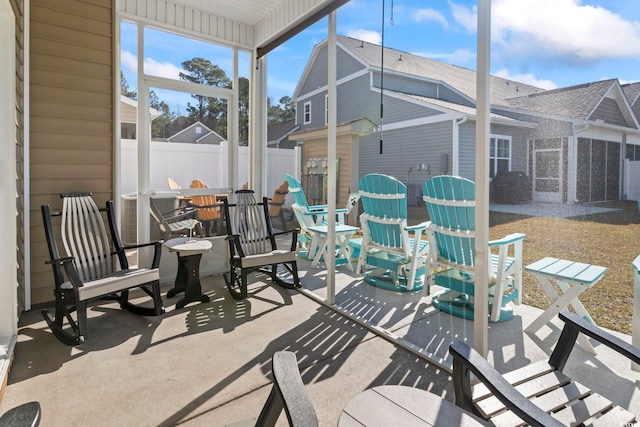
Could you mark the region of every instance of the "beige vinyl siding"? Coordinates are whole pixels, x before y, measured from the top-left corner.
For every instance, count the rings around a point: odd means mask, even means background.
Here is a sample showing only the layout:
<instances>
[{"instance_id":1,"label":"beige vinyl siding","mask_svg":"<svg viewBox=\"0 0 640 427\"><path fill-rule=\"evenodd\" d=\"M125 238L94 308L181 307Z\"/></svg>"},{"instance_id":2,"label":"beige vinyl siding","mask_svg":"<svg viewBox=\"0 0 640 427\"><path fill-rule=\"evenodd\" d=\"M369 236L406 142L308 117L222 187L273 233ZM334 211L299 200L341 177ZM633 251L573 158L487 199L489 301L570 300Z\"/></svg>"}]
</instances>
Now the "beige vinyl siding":
<instances>
[{"instance_id":1,"label":"beige vinyl siding","mask_svg":"<svg viewBox=\"0 0 640 427\"><path fill-rule=\"evenodd\" d=\"M24 0L11 0L10 3L15 16L15 31L16 35L15 46L16 62L15 60L16 74L15 84L16 96L16 185L18 199L16 201L17 209L17 240L17 279L18 287L17 296L18 308L17 312L20 313L25 309L25 265L24 252L25 244L23 231L25 223L25 214L24 210L25 198L23 190L24 188L24 148L24 70Z\"/></svg>"},{"instance_id":2,"label":"beige vinyl siding","mask_svg":"<svg viewBox=\"0 0 640 427\"><path fill-rule=\"evenodd\" d=\"M48 258L40 211L41 204L50 204L55 210L61 206L59 193L74 191L91 191L100 205L113 197L113 74L114 52L113 46L114 14L112 0L36 0L31 3L30 128L31 245L32 301L36 304L52 300L52 268L44 263Z\"/></svg>"}]
</instances>

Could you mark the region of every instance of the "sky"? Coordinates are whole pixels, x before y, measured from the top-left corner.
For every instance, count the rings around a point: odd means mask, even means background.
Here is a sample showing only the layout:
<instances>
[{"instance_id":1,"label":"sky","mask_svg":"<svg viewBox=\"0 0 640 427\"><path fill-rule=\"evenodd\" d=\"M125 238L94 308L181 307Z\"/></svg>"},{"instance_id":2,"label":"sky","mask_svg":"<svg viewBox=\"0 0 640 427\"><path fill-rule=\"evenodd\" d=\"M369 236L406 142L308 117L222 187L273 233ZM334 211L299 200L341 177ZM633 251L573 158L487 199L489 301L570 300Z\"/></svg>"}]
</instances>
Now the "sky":
<instances>
[{"instance_id":1,"label":"sky","mask_svg":"<svg viewBox=\"0 0 640 427\"><path fill-rule=\"evenodd\" d=\"M640 8L637 0L492 0L491 74L547 89L552 89L617 77L623 83L640 81ZM382 18L383 0L352 0L337 11L337 33L460 66L471 69L476 69L477 18L476 11L477 0L384 0L384 22ZM275 104L284 96L292 96L315 45L327 38L327 22L325 18L268 54L268 95ZM152 74L176 78L182 61L203 55L231 75L231 50L213 47L201 42L186 43L176 40L171 36L150 30L145 57L145 69ZM135 87L135 27L128 25L123 27L122 46L122 69L131 87ZM249 76L248 53L240 58L240 76Z\"/></svg>"}]
</instances>

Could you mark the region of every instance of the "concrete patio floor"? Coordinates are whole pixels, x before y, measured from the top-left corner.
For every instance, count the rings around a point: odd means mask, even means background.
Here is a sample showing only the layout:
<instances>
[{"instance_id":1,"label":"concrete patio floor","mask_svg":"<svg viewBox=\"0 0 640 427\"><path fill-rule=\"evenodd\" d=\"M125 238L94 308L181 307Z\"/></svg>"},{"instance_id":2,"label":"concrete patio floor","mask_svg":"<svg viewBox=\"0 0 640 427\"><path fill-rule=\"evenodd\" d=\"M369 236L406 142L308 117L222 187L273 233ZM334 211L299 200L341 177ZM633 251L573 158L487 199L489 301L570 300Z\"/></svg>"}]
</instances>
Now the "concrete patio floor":
<instances>
[{"instance_id":1,"label":"concrete patio floor","mask_svg":"<svg viewBox=\"0 0 640 427\"><path fill-rule=\"evenodd\" d=\"M257 417L270 391L270 359L275 350L288 350L296 353L303 379L315 407L322 426L336 426L342 407L365 388L386 384L401 384L428 390L448 400L453 400L453 387L448 372L440 367L450 363L445 350L452 339L471 339L473 323L446 315L432 308L420 292L403 294L380 290L365 284L344 266L338 267L336 276L337 306L359 320L354 321L316 301L325 297L326 269L311 269L309 262L299 261L305 294L272 286L264 277L253 276L249 299L234 301L226 290L221 276L203 278L203 287L212 302L190 305L177 311L174 306L179 297L165 299L166 314L159 317L141 317L119 310L116 304L99 304L90 309L90 340L76 348L64 346L55 339L36 310L22 315L17 346L7 388L0 406L0 413L27 401L40 400L43 415L41 426L153 426L192 425L223 426ZM541 311L537 309L520 305L511 321L489 325L490 359L501 373L546 358L558 338L560 325L555 323L542 329L534 337L521 332ZM597 357L575 348L566 369L569 374L635 414L640 414L640 373L631 371L627 360L597 345ZM428 354L436 358L438 364L430 363L418 354ZM404 347L392 343L390 337L403 341ZM359 322L373 325L365 329ZM373 334L372 329L386 332Z\"/></svg>"}]
</instances>

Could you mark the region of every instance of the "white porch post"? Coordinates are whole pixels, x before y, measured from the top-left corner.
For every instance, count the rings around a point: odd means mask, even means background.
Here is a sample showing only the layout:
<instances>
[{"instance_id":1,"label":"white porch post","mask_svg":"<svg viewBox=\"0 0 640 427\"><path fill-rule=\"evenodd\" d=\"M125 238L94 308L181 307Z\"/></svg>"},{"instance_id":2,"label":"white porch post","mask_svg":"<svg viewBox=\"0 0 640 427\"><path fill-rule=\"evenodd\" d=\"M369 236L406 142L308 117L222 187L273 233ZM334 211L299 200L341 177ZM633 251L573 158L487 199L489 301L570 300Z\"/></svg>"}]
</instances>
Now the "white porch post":
<instances>
[{"instance_id":1,"label":"white porch post","mask_svg":"<svg viewBox=\"0 0 640 427\"><path fill-rule=\"evenodd\" d=\"M266 94L267 78L267 65L266 56L258 59L254 51L252 58L252 70L250 104L250 110L249 165L249 187L256 192L256 198L259 199L265 194L266 188L266 168L265 168L267 120L266 113L266 109L267 98Z\"/></svg>"},{"instance_id":2,"label":"white porch post","mask_svg":"<svg viewBox=\"0 0 640 427\"><path fill-rule=\"evenodd\" d=\"M0 201L4 209L0 209L0 232L3 237L0 246L0 387L8 374L9 365L16 341L18 316L17 311L17 274L16 270L17 262L16 185L16 134L15 119L16 115L15 90L16 71L15 64L15 18L10 3L4 0L0 4L0 57L4 58L0 68L0 79L3 83L0 87L0 120L7 126L0 126Z\"/></svg>"},{"instance_id":3,"label":"white porch post","mask_svg":"<svg viewBox=\"0 0 640 427\"><path fill-rule=\"evenodd\" d=\"M327 133L328 155L328 195L327 199L328 207L328 231L327 236L328 242L335 242L336 206L336 127L337 123L336 100L336 77L337 73L336 60L336 12L332 12L328 18L328 69L327 73L328 79L328 120ZM328 251L327 270L327 303L335 305L335 250Z\"/></svg>"},{"instance_id":4,"label":"white porch post","mask_svg":"<svg viewBox=\"0 0 640 427\"><path fill-rule=\"evenodd\" d=\"M476 206L475 275L476 281L475 286L479 289L475 293L474 316L474 338L473 342L475 350L485 357L488 353L488 311L489 251L488 247L489 221L489 159L490 113L490 33L491 7L490 0L478 0L477 43L477 108L476 135Z\"/></svg>"},{"instance_id":5,"label":"white porch post","mask_svg":"<svg viewBox=\"0 0 640 427\"><path fill-rule=\"evenodd\" d=\"M227 151L223 159L227 160L226 171L226 175L224 178L224 187L236 189L240 189L243 183L239 183L237 162L238 160L239 132L239 69L238 48L233 48L233 75L232 79L233 95L227 106L229 113L229 119L227 125Z\"/></svg>"}]
</instances>

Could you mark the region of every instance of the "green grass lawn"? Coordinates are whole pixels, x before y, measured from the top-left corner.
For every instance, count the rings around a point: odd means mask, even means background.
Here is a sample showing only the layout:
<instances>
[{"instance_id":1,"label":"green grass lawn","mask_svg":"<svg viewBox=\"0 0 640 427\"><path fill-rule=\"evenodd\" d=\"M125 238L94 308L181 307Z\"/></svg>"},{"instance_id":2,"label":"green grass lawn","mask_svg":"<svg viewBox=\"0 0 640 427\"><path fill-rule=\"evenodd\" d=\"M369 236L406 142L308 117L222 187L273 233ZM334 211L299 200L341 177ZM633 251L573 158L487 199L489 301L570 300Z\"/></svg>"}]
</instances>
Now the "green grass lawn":
<instances>
[{"instance_id":1,"label":"green grass lawn","mask_svg":"<svg viewBox=\"0 0 640 427\"><path fill-rule=\"evenodd\" d=\"M495 212L490 212L490 238L495 239L514 232L519 232L527 235L523 248L524 266L546 256L566 259L604 266L608 268L604 278L581 295L580 299L598 325L631 335L631 326L633 307L633 288L634 274L631 263L640 253L640 217L636 202L628 201L616 201L597 204L596 206L620 209L616 211L568 218L547 218ZM523 303L543 309L547 308L550 302L547 296L531 275L525 272L523 287ZM425 221L427 217L425 206L410 207L409 220L410 225Z\"/></svg>"}]
</instances>

